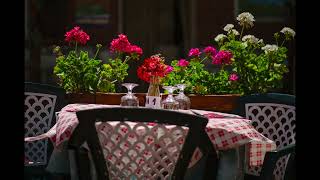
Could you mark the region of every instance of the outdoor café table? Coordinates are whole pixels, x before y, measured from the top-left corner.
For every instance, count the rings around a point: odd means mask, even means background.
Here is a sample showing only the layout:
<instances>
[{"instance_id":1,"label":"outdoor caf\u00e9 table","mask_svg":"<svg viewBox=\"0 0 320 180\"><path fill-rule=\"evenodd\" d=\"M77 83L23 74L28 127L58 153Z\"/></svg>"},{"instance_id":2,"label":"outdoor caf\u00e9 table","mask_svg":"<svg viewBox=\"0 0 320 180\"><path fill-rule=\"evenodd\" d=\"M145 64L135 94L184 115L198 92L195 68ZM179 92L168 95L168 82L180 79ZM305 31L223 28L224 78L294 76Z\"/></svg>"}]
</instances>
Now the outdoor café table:
<instances>
[{"instance_id":1,"label":"outdoor caf\u00e9 table","mask_svg":"<svg viewBox=\"0 0 320 180\"><path fill-rule=\"evenodd\" d=\"M274 150L276 147L275 143L258 132L254 128L250 123L250 121L239 116L230 114L209 111L199 110L178 110L187 113L195 113L203 115L209 119L206 129L207 134L216 150L223 151L238 148L242 146L246 146L248 160L246 161L249 166L258 166L262 165L265 154L268 151ZM32 141L46 138L50 138L56 148L61 149L63 144L68 140L79 122L76 116L76 112L82 110L107 107L117 107L117 105L87 104L70 104L61 109L58 115L57 123L46 133L39 136L25 138L25 141ZM191 167L199 161L202 156L200 149L196 149L191 160L189 167Z\"/></svg>"}]
</instances>

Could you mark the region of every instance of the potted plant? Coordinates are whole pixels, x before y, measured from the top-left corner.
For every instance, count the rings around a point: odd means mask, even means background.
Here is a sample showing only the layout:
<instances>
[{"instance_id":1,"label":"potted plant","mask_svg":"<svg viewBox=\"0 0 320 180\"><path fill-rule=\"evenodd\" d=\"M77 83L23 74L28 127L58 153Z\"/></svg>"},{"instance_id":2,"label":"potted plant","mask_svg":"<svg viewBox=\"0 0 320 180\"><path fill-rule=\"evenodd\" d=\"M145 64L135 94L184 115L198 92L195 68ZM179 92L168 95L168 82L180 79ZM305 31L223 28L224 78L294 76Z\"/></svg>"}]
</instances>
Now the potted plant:
<instances>
[{"instance_id":1,"label":"potted plant","mask_svg":"<svg viewBox=\"0 0 320 180\"><path fill-rule=\"evenodd\" d=\"M173 85L183 83L189 87L185 90L191 99L191 108L196 108L214 110L229 112L234 108L236 101L240 96L253 93L263 93L281 88L282 84L283 75L288 72L288 68L286 64L287 55L286 54L288 50L284 45L285 42L294 38L295 33L291 28L285 27L281 31L274 34L275 44L265 44L263 40L258 38L253 35L244 35L245 30L254 26L254 18L250 13L246 12L238 15L237 20L241 28L240 34L235 28L234 24L228 24L223 28L226 33L217 35L214 40L216 44L208 46L200 50L200 48L191 48L188 54L188 59L173 60L171 63L173 69L164 80L164 85ZM212 70L205 66L209 61L209 66Z\"/></svg>"},{"instance_id":2,"label":"potted plant","mask_svg":"<svg viewBox=\"0 0 320 180\"><path fill-rule=\"evenodd\" d=\"M56 64L54 68L54 73L58 78L58 84L65 89L67 93L67 97L70 102L91 103L98 103L96 97L103 93L114 93L116 90L116 85L122 82L128 74L127 72L128 68L127 62L130 60L138 60L143 53L141 48L130 43L125 35L121 34L111 42L109 51L112 56L105 60L99 59L98 54L102 46L101 44L96 44L96 51L93 57L90 57L89 52L81 49L80 46L85 45L90 40L90 36L79 27L75 27L65 34L65 40L73 48L65 56L64 54L59 46L54 48L54 52L56 55Z\"/></svg>"}]
</instances>

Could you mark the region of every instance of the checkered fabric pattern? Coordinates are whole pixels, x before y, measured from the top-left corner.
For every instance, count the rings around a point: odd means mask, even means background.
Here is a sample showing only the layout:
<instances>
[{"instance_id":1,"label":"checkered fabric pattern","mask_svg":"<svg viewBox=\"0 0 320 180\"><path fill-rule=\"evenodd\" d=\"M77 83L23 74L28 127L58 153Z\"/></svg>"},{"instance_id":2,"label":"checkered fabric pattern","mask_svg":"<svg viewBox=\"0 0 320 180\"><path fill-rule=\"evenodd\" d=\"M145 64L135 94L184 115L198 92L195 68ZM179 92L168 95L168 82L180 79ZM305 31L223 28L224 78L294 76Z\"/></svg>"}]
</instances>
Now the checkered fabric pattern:
<instances>
[{"instance_id":1,"label":"checkered fabric pattern","mask_svg":"<svg viewBox=\"0 0 320 180\"><path fill-rule=\"evenodd\" d=\"M276 144L271 140L267 138L257 131L255 129L251 124L251 121L243 118L239 116L224 113L196 110L196 112L205 116L209 119L206 129L206 131L212 143L217 150L223 150L230 149L238 147L242 145L247 145L248 153L248 160L249 166L262 166L264 158L266 152L276 149Z\"/></svg>"},{"instance_id":2,"label":"checkered fabric pattern","mask_svg":"<svg viewBox=\"0 0 320 180\"><path fill-rule=\"evenodd\" d=\"M250 124L250 120L245 119L239 116L230 114L199 110L193 110L193 112L184 109L184 112L189 113L197 112L199 114L206 116L209 120L206 129L206 131L212 143L217 150L223 150L235 148L243 145L247 145L249 162L249 166L261 166L266 152L276 149L276 144L272 141L261 134ZM69 139L73 131L78 124L78 122L75 111L76 112L80 110L108 107L117 107L110 105L88 104L69 104L60 111L58 120L55 126L45 134L38 137L25 138L26 141L30 141L44 138L45 137L50 138L57 148L65 141ZM193 155L190 167L200 159L202 155L200 150L197 148Z\"/></svg>"}]
</instances>

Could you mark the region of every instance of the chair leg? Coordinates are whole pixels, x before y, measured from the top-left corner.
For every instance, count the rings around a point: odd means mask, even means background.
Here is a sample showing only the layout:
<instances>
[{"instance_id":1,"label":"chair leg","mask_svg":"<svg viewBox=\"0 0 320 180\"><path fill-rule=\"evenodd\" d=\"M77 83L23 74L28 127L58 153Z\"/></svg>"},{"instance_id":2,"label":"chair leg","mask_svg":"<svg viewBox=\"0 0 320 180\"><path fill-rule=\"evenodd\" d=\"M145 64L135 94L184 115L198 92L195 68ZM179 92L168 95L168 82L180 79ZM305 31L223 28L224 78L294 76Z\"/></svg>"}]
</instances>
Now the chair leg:
<instances>
[{"instance_id":1,"label":"chair leg","mask_svg":"<svg viewBox=\"0 0 320 180\"><path fill-rule=\"evenodd\" d=\"M218 163L218 159L217 158L214 154L209 153L207 156L206 162L205 169L204 179L207 180L215 180L217 175L217 167L216 167Z\"/></svg>"}]
</instances>

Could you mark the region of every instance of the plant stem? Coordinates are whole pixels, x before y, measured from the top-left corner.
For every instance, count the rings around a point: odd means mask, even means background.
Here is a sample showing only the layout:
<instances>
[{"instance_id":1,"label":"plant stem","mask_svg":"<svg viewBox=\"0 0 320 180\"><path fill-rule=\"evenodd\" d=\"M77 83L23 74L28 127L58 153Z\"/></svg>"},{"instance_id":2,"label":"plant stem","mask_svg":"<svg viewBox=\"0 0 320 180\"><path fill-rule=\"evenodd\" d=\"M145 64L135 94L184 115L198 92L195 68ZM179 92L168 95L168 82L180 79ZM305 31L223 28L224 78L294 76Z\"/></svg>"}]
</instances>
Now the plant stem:
<instances>
[{"instance_id":1,"label":"plant stem","mask_svg":"<svg viewBox=\"0 0 320 180\"><path fill-rule=\"evenodd\" d=\"M284 39L280 47L282 47L286 39Z\"/></svg>"},{"instance_id":2,"label":"plant stem","mask_svg":"<svg viewBox=\"0 0 320 180\"><path fill-rule=\"evenodd\" d=\"M75 48L75 53L77 53L77 43L76 41Z\"/></svg>"},{"instance_id":3,"label":"plant stem","mask_svg":"<svg viewBox=\"0 0 320 180\"><path fill-rule=\"evenodd\" d=\"M96 59L96 55L97 56L99 51L101 47L97 48L97 50L95 54L94 59Z\"/></svg>"},{"instance_id":4,"label":"plant stem","mask_svg":"<svg viewBox=\"0 0 320 180\"><path fill-rule=\"evenodd\" d=\"M241 34L240 35L239 39L241 42L242 35L244 30L244 26L242 26Z\"/></svg>"},{"instance_id":5,"label":"plant stem","mask_svg":"<svg viewBox=\"0 0 320 180\"><path fill-rule=\"evenodd\" d=\"M125 64L130 58L129 56L128 56L127 55L124 61Z\"/></svg>"},{"instance_id":6,"label":"plant stem","mask_svg":"<svg viewBox=\"0 0 320 180\"><path fill-rule=\"evenodd\" d=\"M275 37L275 38L277 45L278 47L279 45L278 40L279 39Z\"/></svg>"},{"instance_id":7,"label":"plant stem","mask_svg":"<svg viewBox=\"0 0 320 180\"><path fill-rule=\"evenodd\" d=\"M201 63L209 57L207 56L204 57L206 58L204 58L199 62Z\"/></svg>"}]
</instances>

